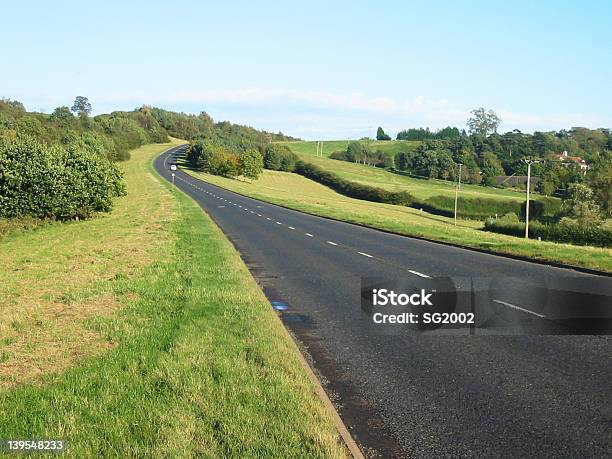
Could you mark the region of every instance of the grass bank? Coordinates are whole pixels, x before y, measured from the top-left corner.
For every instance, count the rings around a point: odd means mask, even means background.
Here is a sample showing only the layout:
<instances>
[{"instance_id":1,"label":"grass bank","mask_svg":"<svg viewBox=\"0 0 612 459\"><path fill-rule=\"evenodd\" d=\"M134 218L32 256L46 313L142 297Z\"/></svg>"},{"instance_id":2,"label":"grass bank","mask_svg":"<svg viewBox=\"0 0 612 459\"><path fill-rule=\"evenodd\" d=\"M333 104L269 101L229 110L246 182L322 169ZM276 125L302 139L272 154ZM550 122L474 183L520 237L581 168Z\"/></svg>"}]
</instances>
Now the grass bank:
<instances>
[{"instance_id":1,"label":"grass bank","mask_svg":"<svg viewBox=\"0 0 612 459\"><path fill-rule=\"evenodd\" d=\"M383 169L354 163L326 158L304 157L305 161L312 163L337 174L341 177L354 182L375 186L391 191L408 191L418 199L425 199L438 195L454 197L455 189L455 182L435 179L420 179L397 173L390 172ZM472 198L481 198L520 201L524 201L525 197L524 193L515 191L463 183L461 187L461 196ZM533 193L534 198L539 195Z\"/></svg>"},{"instance_id":2,"label":"grass bank","mask_svg":"<svg viewBox=\"0 0 612 459\"><path fill-rule=\"evenodd\" d=\"M65 438L70 457L138 456L143 457L342 457L346 455L333 425L272 309L231 244L193 201L161 182L152 171L151 159L169 145L148 145L132 152L132 159L124 164L129 195L120 199L113 212L93 220L46 226L33 231L18 231L3 238L0 255L1 291L0 304L0 430L3 438Z\"/></svg>"},{"instance_id":3,"label":"grass bank","mask_svg":"<svg viewBox=\"0 0 612 459\"><path fill-rule=\"evenodd\" d=\"M468 247L488 250L503 254L516 255L544 261L563 263L601 271L612 272L612 250L608 249L547 242L541 242L481 231L484 223L461 219L455 227L451 218L429 214L407 207L364 201L343 196L326 187L297 174L291 173L265 170L258 180L248 182L186 170L191 174L208 182L254 198L313 214L368 226L397 233L450 243Z\"/></svg>"}]
</instances>

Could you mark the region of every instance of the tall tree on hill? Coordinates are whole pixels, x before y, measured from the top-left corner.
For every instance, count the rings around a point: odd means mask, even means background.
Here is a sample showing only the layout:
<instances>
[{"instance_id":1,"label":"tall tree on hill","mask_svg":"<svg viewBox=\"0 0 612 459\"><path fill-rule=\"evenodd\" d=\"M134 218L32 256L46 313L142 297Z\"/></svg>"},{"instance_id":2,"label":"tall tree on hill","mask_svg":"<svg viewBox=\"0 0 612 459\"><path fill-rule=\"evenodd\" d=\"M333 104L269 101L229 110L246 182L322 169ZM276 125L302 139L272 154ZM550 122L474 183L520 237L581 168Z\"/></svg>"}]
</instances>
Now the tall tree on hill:
<instances>
[{"instance_id":1,"label":"tall tree on hill","mask_svg":"<svg viewBox=\"0 0 612 459\"><path fill-rule=\"evenodd\" d=\"M87 97L83 96L77 96L70 111L77 113L81 117L85 118L89 116L92 110L92 106Z\"/></svg>"},{"instance_id":2,"label":"tall tree on hill","mask_svg":"<svg viewBox=\"0 0 612 459\"><path fill-rule=\"evenodd\" d=\"M254 149L248 149L240 155L240 171L243 176L249 178L253 180L257 179L263 170L263 158L261 154L258 150Z\"/></svg>"},{"instance_id":3,"label":"tall tree on hill","mask_svg":"<svg viewBox=\"0 0 612 459\"><path fill-rule=\"evenodd\" d=\"M383 128L379 126L377 130L376 138L380 141L384 141L391 140L391 137L384 132Z\"/></svg>"},{"instance_id":4,"label":"tall tree on hill","mask_svg":"<svg viewBox=\"0 0 612 459\"><path fill-rule=\"evenodd\" d=\"M492 110L487 110L481 107L470 112L472 116L467 121L467 125L469 133L479 135L485 138L490 134L497 131L498 128L502 121L496 113Z\"/></svg>"}]
</instances>

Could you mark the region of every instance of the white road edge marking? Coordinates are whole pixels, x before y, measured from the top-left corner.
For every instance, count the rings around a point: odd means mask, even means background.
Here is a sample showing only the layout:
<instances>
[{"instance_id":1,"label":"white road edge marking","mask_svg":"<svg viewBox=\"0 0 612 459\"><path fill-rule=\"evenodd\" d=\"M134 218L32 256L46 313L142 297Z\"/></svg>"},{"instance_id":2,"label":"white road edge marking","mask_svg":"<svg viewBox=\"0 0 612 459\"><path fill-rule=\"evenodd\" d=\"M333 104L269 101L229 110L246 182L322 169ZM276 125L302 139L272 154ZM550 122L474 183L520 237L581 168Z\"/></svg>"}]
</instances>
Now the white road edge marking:
<instances>
[{"instance_id":1,"label":"white road edge marking","mask_svg":"<svg viewBox=\"0 0 612 459\"><path fill-rule=\"evenodd\" d=\"M295 230L295 228L291 226L289 226L287 227L291 230Z\"/></svg>"},{"instance_id":2,"label":"white road edge marking","mask_svg":"<svg viewBox=\"0 0 612 459\"><path fill-rule=\"evenodd\" d=\"M417 271L411 270L407 270L411 273L424 278L430 278L432 277L425 274L421 273Z\"/></svg>"},{"instance_id":3,"label":"white road edge marking","mask_svg":"<svg viewBox=\"0 0 612 459\"><path fill-rule=\"evenodd\" d=\"M362 252L356 252L359 254L369 258L373 258L373 256L369 254Z\"/></svg>"},{"instance_id":4,"label":"white road edge marking","mask_svg":"<svg viewBox=\"0 0 612 459\"><path fill-rule=\"evenodd\" d=\"M535 312L515 305L501 300L493 300L493 302L500 304L501 304L510 308L514 309L530 314L534 315L541 318L545 318L545 316Z\"/></svg>"},{"instance_id":5,"label":"white road edge marking","mask_svg":"<svg viewBox=\"0 0 612 459\"><path fill-rule=\"evenodd\" d=\"M315 237L313 235L309 233L305 233L305 235L311 237Z\"/></svg>"},{"instance_id":6,"label":"white road edge marking","mask_svg":"<svg viewBox=\"0 0 612 459\"><path fill-rule=\"evenodd\" d=\"M339 245L331 241L327 241L328 244L335 246Z\"/></svg>"}]
</instances>

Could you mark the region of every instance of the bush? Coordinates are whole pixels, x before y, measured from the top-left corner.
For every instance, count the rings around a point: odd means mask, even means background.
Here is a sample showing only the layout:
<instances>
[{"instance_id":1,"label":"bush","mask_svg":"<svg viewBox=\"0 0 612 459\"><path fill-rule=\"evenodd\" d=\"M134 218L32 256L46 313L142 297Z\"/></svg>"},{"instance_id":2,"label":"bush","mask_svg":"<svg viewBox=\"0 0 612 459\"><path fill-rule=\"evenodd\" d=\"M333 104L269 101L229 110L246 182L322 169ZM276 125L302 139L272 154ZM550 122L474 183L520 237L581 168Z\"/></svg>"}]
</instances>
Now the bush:
<instances>
[{"instance_id":1,"label":"bush","mask_svg":"<svg viewBox=\"0 0 612 459\"><path fill-rule=\"evenodd\" d=\"M0 140L0 217L11 218L28 216L61 220L90 217L94 212L103 212L111 210L113 198L125 194L125 188L120 170L106 158L73 144L67 147L44 145L29 135L19 134L16 139L9 141Z\"/></svg>"},{"instance_id":2,"label":"bush","mask_svg":"<svg viewBox=\"0 0 612 459\"><path fill-rule=\"evenodd\" d=\"M295 165L299 159L287 146L275 144L270 144L266 146L263 157L265 168L271 170L277 170L290 172L295 169Z\"/></svg>"},{"instance_id":3,"label":"bush","mask_svg":"<svg viewBox=\"0 0 612 459\"><path fill-rule=\"evenodd\" d=\"M350 197L369 201L385 203L408 206L414 202L412 195L405 191L399 192L392 192L380 188L359 184L345 180L333 173L324 170L319 167L312 164L299 161L296 165L295 172L310 179L327 186L339 193Z\"/></svg>"},{"instance_id":4,"label":"bush","mask_svg":"<svg viewBox=\"0 0 612 459\"><path fill-rule=\"evenodd\" d=\"M612 247L612 230L598 226L585 227L574 222L570 219L563 219L561 223L555 224L546 224L538 222L532 222L529 226L529 236L534 239L539 237L543 240L578 245L586 245L604 247ZM493 220L485 222L485 231L487 231L520 237L524 236L525 227L523 223L496 221Z\"/></svg>"}]
</instances>

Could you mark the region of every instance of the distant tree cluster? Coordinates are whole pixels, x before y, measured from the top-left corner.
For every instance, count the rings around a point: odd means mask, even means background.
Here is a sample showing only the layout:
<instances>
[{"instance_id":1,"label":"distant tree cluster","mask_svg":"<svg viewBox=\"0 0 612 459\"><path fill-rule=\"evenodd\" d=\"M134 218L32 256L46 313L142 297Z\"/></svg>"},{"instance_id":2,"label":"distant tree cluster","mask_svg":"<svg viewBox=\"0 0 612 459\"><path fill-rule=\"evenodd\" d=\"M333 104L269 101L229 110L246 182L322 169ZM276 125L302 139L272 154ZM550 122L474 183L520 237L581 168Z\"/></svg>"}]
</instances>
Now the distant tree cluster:
<instances>
[{"instance_id":1,"label":"distant tree cluster","mask_svg":"<svg viewBox=\"0 0 612 459\"><path fill-rule=\"evenodd\" d=\"M248 126L231 123L227 121L216 122L204 111L197 115L175 112L153 107L149 109L155 119L171 136L191 141L199 139L213 137L246 147L255 147L277 141L283 141L300 140L293 137L284 135L282 132L272 133L256 129Z\"/></svg>"},{"instance_id":2,"label":"distant tree cluster","mask_svg":"<svg viewBox=\"0 0 612 459\"><path fill-rule=\"evenodd\" d=\"M275 144L268 144L264 150L264 166L266 169L289 172L293 171L298 160L298 158L287 146Z\"/></svg>"},{"instance_id":3,"label":"distant tree cluster","mask_svg":"<svg viewBox=\"0 0 612 459\"><path fill-rule=\"evenodd\" d=\"M28 134L45 144L52 145L57 144L65 147L74 146L87 149L114 161L129 159L129 150L144 144L154 142L161 143L169 141L168 135L153 116L150 108L146 107L130 112L114 112L89 118L92 106L86 97L78 96L71 109L66 106L57 107L50 115L41 113L27 112L21 103L4 99L0 101L0 134L6 139L15 138L18 133Z\"/></svg>"},{"instance_id":4,"label":"distant tree cluster","mask_svg":"<svg viewBox=\"0 0 612 459\"><path fill-rule=\"evenodd\" d=\"M192 142L187 152L187 160L190 166L194 168L211 174L232 177L243 176L252 179L257 179L263 168L263 157L259 151L254 148L237 148L222 140L216 140L206 139Z\"/></svg>"},{"instance_id":5,"label":"distant tree cluster","mask_svg":"<svg viewBox=\"0 0 612 459\"><path fill-rule=\"evenodd\" d=\"M449 126L436 131L432 131L428 128L412 128L400 131L396 136L397 140L407 140L414 141L452 139L458 138L466 134L458 129L459 128Z\"/></svg>"},{"instance_id":6,"label":"distant tree cluster","mask_svg":"<svg viewBox=\"0 0 612 459\"><path fill-rule=\"evenodd\" d=\"M391 137L387 134L384 131L382 127L378 127L377 131L376 138L378 141L386 141L391 140Z\"/></svg>"},{"instance_id":7,"label":"distant tree cluster","mask_svg":"<svg viewBox=\"0 0 612 459\"><path fill-rule=\"evenodd\" d=\"M349 143L346 150L334 152L330 155L330 158L379 167L388 168L393 168L395 164L394 161L394 155L379 149L372 151L367 144L361 142L355 141Z\"/></svg>"}]
</instances>

